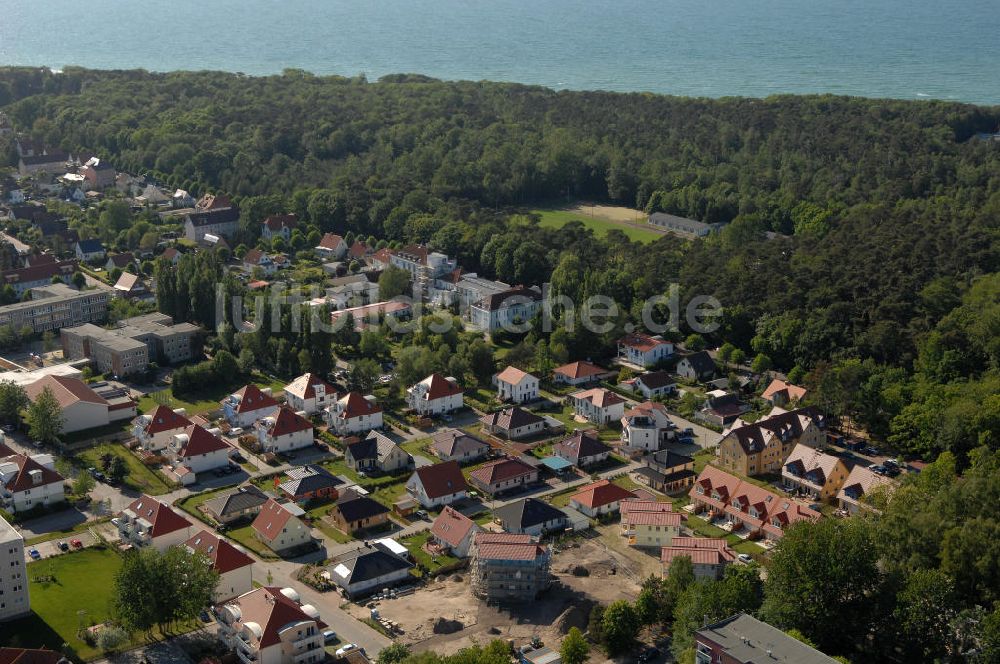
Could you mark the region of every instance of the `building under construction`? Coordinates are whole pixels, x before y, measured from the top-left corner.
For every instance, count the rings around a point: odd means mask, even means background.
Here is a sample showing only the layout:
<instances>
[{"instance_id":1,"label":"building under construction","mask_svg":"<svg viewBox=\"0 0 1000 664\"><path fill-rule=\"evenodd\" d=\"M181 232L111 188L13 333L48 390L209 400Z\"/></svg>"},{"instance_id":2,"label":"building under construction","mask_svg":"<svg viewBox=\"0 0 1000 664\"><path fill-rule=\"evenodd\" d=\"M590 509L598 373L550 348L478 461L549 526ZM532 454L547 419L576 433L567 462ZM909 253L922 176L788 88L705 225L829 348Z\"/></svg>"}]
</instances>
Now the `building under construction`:
<instances>
[{"instance_id":1,"label":"building under construction","mask_svg":"<svg viewBox=\"0 0 1000 664\"><path fill-rule=\"evenodd\" d=\"M502 533L479 532L475 536L471 550L470 581L473 593L478 597L493 601L507 602L532 600L549 587L551 579L550 570L551 554L548 547L540 544L530 535Z\"/></svg>"}]
</instances>

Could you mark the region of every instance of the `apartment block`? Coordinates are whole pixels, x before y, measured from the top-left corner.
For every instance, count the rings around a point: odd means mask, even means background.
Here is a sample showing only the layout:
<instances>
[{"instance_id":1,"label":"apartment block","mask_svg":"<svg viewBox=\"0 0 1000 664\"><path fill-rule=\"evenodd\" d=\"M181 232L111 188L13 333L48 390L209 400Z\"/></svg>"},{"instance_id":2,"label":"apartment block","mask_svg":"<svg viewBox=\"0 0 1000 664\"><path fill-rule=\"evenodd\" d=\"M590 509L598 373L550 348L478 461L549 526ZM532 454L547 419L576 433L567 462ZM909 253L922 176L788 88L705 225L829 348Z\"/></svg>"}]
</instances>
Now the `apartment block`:
<instances>
[{"instance_id":1,"label":"apartment block","mask_svg":"<svg viewBox=\"0 0 1000 664\"><path fill-rule=\"evenodd\" d=\"M112 295L107 291L99 289L88 291L78 291L62 283L29 289L33 299L0 307L0 326L10 326L16 329L29 327L36 333L95 322L104 321L107 316L107 307Z\"/></svg>"},{"instance_id":2,"label":"apartment block","mask_svg":"<svg viewBox=\"0 0 1000 664\"><path fill-rule=\"evenodd\" d=\"M105 329L89 323L61 330L61 338L65 356L70 359L89 359L95 363L99 371L124 376L143 371L150 362L173 364L194 359L200 352L200 327L187 323L174 324L172 318L162 314L155 313L123 320L115 328Z\"/></svg>"},{"instance_id":3,"label":"apartment block","mask_svg":"<svg viewBox=\"0 0 1000 664\"><path fill-rule=\"evenodd\" d=\"M27 615L30 611L30 606L23 537L7 521L0 517L0 623Z\"/></svg>"}]
</instances>

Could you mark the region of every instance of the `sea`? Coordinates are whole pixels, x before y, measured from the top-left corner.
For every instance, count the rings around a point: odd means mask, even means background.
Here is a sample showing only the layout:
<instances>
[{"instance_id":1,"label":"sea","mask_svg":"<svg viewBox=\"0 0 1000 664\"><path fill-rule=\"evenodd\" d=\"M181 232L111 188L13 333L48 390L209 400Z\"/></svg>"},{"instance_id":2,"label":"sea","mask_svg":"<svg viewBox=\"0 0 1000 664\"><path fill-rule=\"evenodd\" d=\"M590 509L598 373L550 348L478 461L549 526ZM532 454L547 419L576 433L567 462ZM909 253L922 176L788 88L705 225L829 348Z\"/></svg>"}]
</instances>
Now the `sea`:
<instances>
[{"instance_id":1,"label":"sea","mask_svg":"<svg viewBox=\"0 0 1000 664\"><path fill-rule=\"evenodd\" d=\"M553 89L639 91L689 96L766 96L783 93L827 93L901 99L945 99L981 104L1000 104L1000 0L527 0L89 0L0 0L0 64L154 70L222 70L255 75L278 73L287 68L374 79L393 73L417 73L448 80L492 80L544 85Z\"/></svg>"}]
</instances>

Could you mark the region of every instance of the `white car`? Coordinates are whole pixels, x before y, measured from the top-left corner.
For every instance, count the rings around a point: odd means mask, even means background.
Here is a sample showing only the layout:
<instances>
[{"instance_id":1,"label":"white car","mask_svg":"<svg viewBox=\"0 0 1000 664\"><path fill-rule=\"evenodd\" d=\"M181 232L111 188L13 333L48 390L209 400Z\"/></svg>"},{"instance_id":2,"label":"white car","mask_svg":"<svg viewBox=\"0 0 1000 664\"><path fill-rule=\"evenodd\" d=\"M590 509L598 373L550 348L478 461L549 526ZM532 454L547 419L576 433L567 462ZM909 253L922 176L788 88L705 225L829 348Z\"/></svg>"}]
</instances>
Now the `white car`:
<instances>
[{"instance_id":1,"label":"white car","mask_svg":"<svg viewBox=\"0 0 1000 664\"><path fill-rule=\"evenodd\" d=\"M738 560L746 564L753 562L753 558L748 554L743 553L738 555Z\"/></svg>"},{"instance_id":2,"label":"white car","mask_svg":"<svg viewBox=\"0 0 1000 664\"><path fill-rule=\"evenodd\" d=\"M335 653L336 656L342 656L347 653L358 649L357 644L352 643L348 643L336 650Z\"/></svg>"},{"instance_id":3,"label":"white car","mask_svg":"<svg viewBox=\"0 0 1000 664\"><path fill-rule=\"evenodd\" d=\"M337 634L332 630L327 630L323 632L324 643L331 643L337 640Z\"/></svg>"}]
</instances>

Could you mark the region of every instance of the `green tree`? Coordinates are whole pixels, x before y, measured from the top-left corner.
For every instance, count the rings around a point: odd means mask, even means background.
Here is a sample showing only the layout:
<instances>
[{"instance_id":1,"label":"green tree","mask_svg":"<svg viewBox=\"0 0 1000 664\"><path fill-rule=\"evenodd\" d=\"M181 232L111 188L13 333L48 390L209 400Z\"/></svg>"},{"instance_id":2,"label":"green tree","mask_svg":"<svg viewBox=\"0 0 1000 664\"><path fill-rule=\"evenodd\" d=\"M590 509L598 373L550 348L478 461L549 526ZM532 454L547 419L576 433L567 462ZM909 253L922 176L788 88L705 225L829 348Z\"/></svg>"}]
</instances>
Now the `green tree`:
<instances>
[{"instance_id":1,"label":"green tree","mask_svg":"<svg viewBox=\"0 0 1000 664\"><path fill-rule=\"evenodd\" d=\"M0 417L7 423L15 423L19 422L21 411L28 407L30 402L24 387L12 381L0 381Z\"/></svg>"},{"instance_id":2,"label":"green tree","mask_svg":"<svg viewBox=\"0 0 1000 664\"><path fill-rule=\"evenodd\" d=\"M409 647L402 643L395 642L382 649L378 655L378 664L400 664L405 661L409 657L410 653Z\"/></svg>"},{"instance_id":3,"label":"green tree","mask_svg":"<svg viewBox=\"0 0 1000 664\"><path fill-rule=\"evenodd\" d=\"M112 600L114 611L120 622L131 630L149 632L156 626L163 628L176 622L195 619L199 612L212 603L212 597L218 581L218 574L202 553L190 553L183 547L172 547L162 552L147 547L125 555L115 578Z\"/></svg>"},{"instance_id":4,"label":"green tree","mask_svg":"<svg viewBox=\"0 0 1000 664\"><path fill-rule=\"evenodd\" d=\"M734 364L741 365L745 362L746 358L746 354L743 350L739 348L735 348L730 355L729 361Z\"/></svg>"},{"instance_id":5,"label":"green tree","mask_svg":"<svg viewBox=\"0 0 1000 664\"><path fill-rule=\"evenodd\" d=\"M589 645L583 635L576 626L570 628L563 640L560 649L561 660L565 664L583 664L589 657Z\"/></svg>"},{"instance_id":6,"label":"green tree","mask_svg":"<svg viewBox=\"0 0 1000 664\"><path fill-rule=\"evenodd\" d=\"M354 363L349 373L348 382L351 388L366 394L370 392L376 384L382 369L376 361L368 358L362 358Z\"/></svg>"},{"instance_id":7,"label":"green tree","mask_svg":"<svg viewBox=\"0 0 1000 664\"><path fill-rule=\"evenodd\" d=\"M764 373L770 370L772 366L772 361L768 356L762 353L760 353L755 356L751 365L751 371L759 374Z\"/></svg>"},{"instance_id":8,"label":"green tree","mask_svg":"<svg viewBox=\"0 0 1000 664\"><path fill-rule=\"evenodd\" d=\"M72 283L77 289L81 290L85 287L87 282L86 277L82 272L78 271L73 274L71 279Z\"/></svg>"},{"instance_id":9,"label":"green tree","mask_svg":"<svg viewBox=\"0 0 1000 664\"><path fill-rule=\"evenodd\" d=\"M634 643L640 624L636 611L632 604L624 600L619 600L611 603L605 610L602 619L602 628L605 645L609 655L616 656L630 650Z\"/></svg>"},{"instance_id":10,"label":"green tree","mask_svg":"<svg viewBox=\"0 0 1000 664\"><path fill-rule=\"evenodd\" d=\"M705 349L706 345L705 339L700 334L690 334L685 340L684 344L686 349L693 351L700 351Z\"/></svg>"},{"instance_id":11,"label":"green tree","mask_svg":"<svg viewBox=\"0 0 1000 664\"><path fill-rule=\"evenodd\" d=\"M379 287L379 298L384 301L408 293L410 284L410 273L406 270L390 265L382 273L379 277L378 283Z\"/></svg>"},{"instance_id":12,"label":"green tree","mask_svg":"<svg viewBox=\"0 0 1000 664\"><path fill-rule=\"evenodd\" d=\"M90 472L84 471L80 471L77 475L73 483L73 494L78 497L82 498L87 496L95 487L95 481Z\"/></svg>"},{"instance_id":13,"label":"green tree","mask_svg":"<svg viewBox=\"0 0 1000 664\"><path fill-rule=\"evenodd\" d=\"M731 359L733 351L736 350L735 346L728 342L721 345L717 353L717 358L721 363L725 364Z\"/></svg>"},{"instance_id":14,"label":"green tree","mask_svg":"<svg viewBox=\"0 0 1000 664\"><path fill-rule=\"evenodd\" d=\"M45 386L35 399L28 407L26 413L26 422L29 428L29 434L33 439L48 443L56 442L63 427L64 421L61 407L51 388Z\"/></svg>"}]
</instances>

